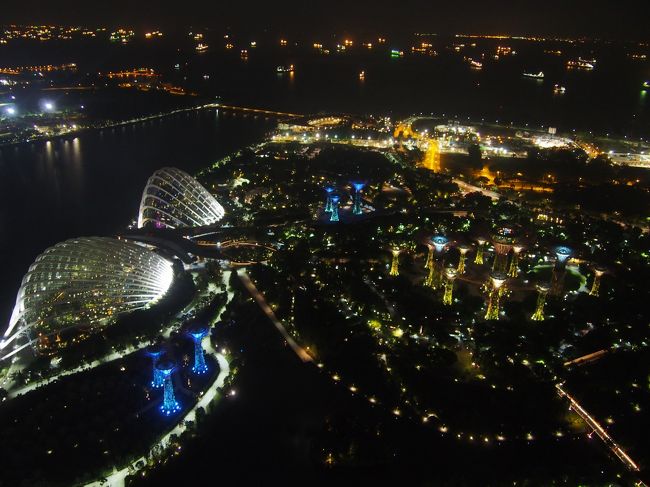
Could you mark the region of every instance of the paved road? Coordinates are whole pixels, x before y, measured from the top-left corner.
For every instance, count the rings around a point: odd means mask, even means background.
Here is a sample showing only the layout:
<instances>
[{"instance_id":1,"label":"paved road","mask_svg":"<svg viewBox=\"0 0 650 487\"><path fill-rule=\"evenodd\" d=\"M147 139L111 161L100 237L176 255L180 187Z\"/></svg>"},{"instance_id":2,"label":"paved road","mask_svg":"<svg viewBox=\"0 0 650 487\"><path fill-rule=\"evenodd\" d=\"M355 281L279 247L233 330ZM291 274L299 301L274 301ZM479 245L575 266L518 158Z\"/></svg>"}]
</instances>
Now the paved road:
<instances>
[{"instance_id":1,"label":"paved road","mask_svg":"<svg viewBox=\"0 0 650 487\"><path fill-rule=\"evenodd\" d=\"M83 365L67 370L48 378L32 382L22 387L16 389L12 389L13 382L8 384L8 398L11 399L29 392L39 387L47 385L63 377L90 370L100 365L108 363L122 358L133 353L143 349L150 344L150 340L145 340L134 346L127 347L124 351L114 352L93 361L88 364ZM178 312L174 317L179 320L182 315L193 311L199 298L206 296L211 292L219 292L219 290L213 283L209 283L209 286L192 301L189 305ZM163 337L168 338L175 328L174 319L171 319L169 325L161 331ZM227 288L231 271L223 271L222 281ZM228 289L226 305L235 296L232 290ZM225 304L211 323L213 324L218 320L225 309Z\"/></svg>"},{"instance_id":2,"label":"paved road","mask_svg":"<svg viewBox=\"0 0 650 487\"><path fill-rule=\"evenodd\" d=\"M289 334L283 324L279 321L263 295L259 291L250 279L244 269L239 269L237 272L238 276L255 301L256 301L262 310L274 325L290 347L303 362L313 362L312 358L307 351L298 345Z\"/></svg>"},{"instance_id":3,"label":"paved road","mask_svg":"<svg viewBox=\"0 0 650 487\"><path fill-rule=\"evenodd\" d=\"M8 398L11 399L29 392L37 388L51 383L63 377L90 370L100 365L116 360L120 359L138 350L145 348L149 343L149 341L139 343L137 346L129 346L126 350L119 352L113 352L88 364L82 365L62 372L54 376L38 381L34 381L23 387L15 389L11 389L8 393Z\"/></svg>"},{"instance_id":4,"label":"paved road","mask_svg":"<svg viewBox=\"0 0 650 487\"><path fill-rule=\"evenodd\" d=\"M229 364L226 358L214 348L209 337L205 337L202 343L207 353L214 356L219 364L220 372L218 376L211 386L207 389L197 403L184 417L179 419L176 426L150 448L150 452L156 447L161 446L167 448L171 436L175 434L180 435L186 428L186 422L196 420L196 410L200 407L204 408L218 398L218 389L222 388L226 379L230 373ZM126 477L139 469L137 466L140 461L143 466L146 462L146 458L143 456L132 460L126 467L114 470L112 474L107 477L105 482L97 481L86 484L86 487L124 487ZM233 299L234 293L228 284L231 273L231 271L223 271L222 282L227 286L227 299L226 303L214 318L213 323L217 321L225 309L227 304Z\"/></svg>"},{"instance_id":5,"label":"paved road","mask_svg":"<svg viewBox=\"0 0 650 487\"><path fill-rule=\"evenodd\" d=\"M502 195L496 192L485 189L468 183L460 179L454 178L453 182L457 184L463 194L475 192L479 192L486 196L490 197L493 200L498 200Z\"/></svg>"},{"instance_id":6,"label":"paved road","mask_svg":"<svg viewBox=\"0 0 650 487\"><path fill-rule=\"evenodd\" d=\"M187 423L195 421L196 417L196 410L200 407L205 409L211 402L218 398L218 391L224 384L226 379L230 373L229 364L225 357L219 353L212 347L211 343L207 339L206 348L207 353L214 355L219 364L220 372L216 379L192 409L188 411L186 415L178 420L177 425L150 448L150 452L155 448L161 445L164 450L168 447L171 436L174 435L180 436L187 428ZM104 482L98 480L85 485L85 487L124 487L126 477L139 469L138 462L142 465L146 464L146 457L142 456L131 461L129 465L119 470L115 470L108 476Z\"/></svg>"}]
</instances>

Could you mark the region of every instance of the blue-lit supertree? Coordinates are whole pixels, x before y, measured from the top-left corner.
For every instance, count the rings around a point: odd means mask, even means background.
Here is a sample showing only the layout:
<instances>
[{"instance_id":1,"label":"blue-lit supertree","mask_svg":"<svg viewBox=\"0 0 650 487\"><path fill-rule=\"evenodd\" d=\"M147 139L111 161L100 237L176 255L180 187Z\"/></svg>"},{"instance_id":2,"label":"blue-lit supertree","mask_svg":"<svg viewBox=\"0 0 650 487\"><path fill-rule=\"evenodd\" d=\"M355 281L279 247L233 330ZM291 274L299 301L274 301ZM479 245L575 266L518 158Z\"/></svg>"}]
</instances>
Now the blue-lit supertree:
<instances>
[{"instance_id":1,"label":"blue-lit supertree","mask_svg":"<svg viewBox=\"0 0 650 487\"><path fill-rule=\"evenodd\" d=\"M181 409L179 404L175 397L172 380L172 374L175 369L175 363L170 360L165 360L157 363L157 368L160 372L163 379L164 387L164 393L163 402L160 409L163 414L167 416L179 411Z\"/></svg>"},{"instance_id":2,"label":"blue-lit supertree","mask_svg":"<svg viewBox=\"0 0 650 487\"><path fill-rule=\"evenodd\" d=\"M326 212L328 213L332 211L332 193L334 192L334 188L330 186L325 186L325 190L327 194L327 198L326 202L325 211Z\"/></svg>"},{"instance_id":3,"label":"blue-lit supertree","mask_svg":"<svg viewBox=\"0 0 650 487\"><path fill-rule=\"evenodd\" d=\"M362 215L361 202L361 190L365 187L365 183L361 182L354 182L353 186L355 190L353 208L352 214L357 215Z\"/></svg>"},{"instance_id":4,"label":"blue-lit supertree","mask_svg":"<svg viewBox=\"0 0 650 487\"><path fill-rule=\"evenodd\" d=\"M194 343L194 362L192 370L195 374L204 374L208 371L208 367L205 361L202 343L203 338L208 335L208 329L200 324L191 328L188 333Z\"/></svg>"},{"instance_id":5,"label":"blue-lit supertree","mask_svg":"<svg viewBox=\"0 0 650 487\"><path fill-rule=\"evenodd\" d=\"M152 377L151 386L158 389L163 387L163 379L160 372L157 367L158 361L163 353L163 348L158 344L153 344L146 348L146 353L151 357L152 361Z\"/></svg>"},{"instance_id":6,"label":"blue-lit supertree","mask_svg":"<svg viewBox=\"0 0 650 487\"><path fill-rule=\"evenodd\" d=\"M339 205L340 198L338 195L334 195L330 197L331 205L331 209L330 222L338 222L339 220L338 203Z\"/></svg>"}]
</instances>

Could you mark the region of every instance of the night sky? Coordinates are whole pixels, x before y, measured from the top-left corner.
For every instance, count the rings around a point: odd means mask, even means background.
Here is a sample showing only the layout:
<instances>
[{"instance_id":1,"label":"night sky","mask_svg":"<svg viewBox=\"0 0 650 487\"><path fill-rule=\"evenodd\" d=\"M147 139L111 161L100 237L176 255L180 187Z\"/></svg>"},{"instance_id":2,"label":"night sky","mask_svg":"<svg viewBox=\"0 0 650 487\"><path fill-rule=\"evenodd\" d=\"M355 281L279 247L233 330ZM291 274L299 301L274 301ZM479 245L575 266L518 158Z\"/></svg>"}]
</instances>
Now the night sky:
<instances>
[{"instance_id":1,"label":"night sky","mask_svg":"<svg viewBox=\"0 0 650 487\"><path fill-rule=\"evenodd\" d=\"M2 23L45 23L102 25L111 26L122 24L145 28L158 27L170 29L189 25L220 28L228 26L239 31L258 32L264 28L272 32L303 35L330 33L410 33L414 32L538 34L564 36L583 36L620 39L650 39L650 1L644 0L507 0L495 2L475 0L453 1L426 0L322 1L240 1L196 0L188 2L165 2L149 0L60 0L56 1L23 0L2 3Z\"/></svg>"}]
</instances>

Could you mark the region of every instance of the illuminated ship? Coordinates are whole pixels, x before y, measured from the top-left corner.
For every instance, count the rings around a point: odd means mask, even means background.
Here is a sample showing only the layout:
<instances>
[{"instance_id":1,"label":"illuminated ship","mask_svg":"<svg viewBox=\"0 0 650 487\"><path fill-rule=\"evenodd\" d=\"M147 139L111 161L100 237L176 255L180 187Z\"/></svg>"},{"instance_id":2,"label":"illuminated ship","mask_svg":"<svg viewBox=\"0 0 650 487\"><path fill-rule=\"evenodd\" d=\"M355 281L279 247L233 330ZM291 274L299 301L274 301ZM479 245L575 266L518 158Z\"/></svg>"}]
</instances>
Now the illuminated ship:
<instances>
[{"instance_id":1,"label":"illuminated ship","mask_svg":"<svg viewBox=\"0 0 650 487\"><path fill-rule=\"evenodd\" d=\"M199 52L203 52L207 50L208 49L208 45L206 44L200 43L194 48Z\"/></svg>"},{"instance_id":2,"label":"illuminated ship","mask_svg":"<svg viewBox=\"0 0 650 487\"><path fill-rule=\"evenodd\" d=\"M524 72L523 75L525 77L536 79L544 79L544 73L541 71L537 73L528 73Z\"/></svg>"},{"instance_id":3,"label":"illuminated ship","mask_svg":"<svg viewBox=\"0 0 650 487\"><path fill-rule=\"evenodd\" d=\"M563 94L566 92L566 88L565 87L558 84L555 84L553 90L554 94Z\"/></svg>"},{"instance_id":4,"label":"illuminated ship","mask_svg":"<svg viewBox=\"0 0 650 487\"><path fill-rule=\"evenodd\" d=\"M361 71L359 74L359 78L360 80L364 80L365 78L365 71Z\"/></svg>"},{"instance_id":5,"label":"illuminated ship","mask_svg":"<svg viewBox=\"0 0 650 487\"><path fill-rule=\"evenodd\" d=\"M588 62L580 58L577 59L579 60L571 60L567 62L567 68L571 69L592 70L594 69L594 65L592 62Z\"/></svg>"},{"instance_id":6,"label":"illuminated ship","mask_svg":"<svg viewBox=\"0 0 650 487\"><path fill-rule=\"evenodd\" d=\"M294 71L294 65L292 64L288 66L279 66L276 68L276 72L281 74L286 73L293 73Z\"/></svg>"}]
</instances>

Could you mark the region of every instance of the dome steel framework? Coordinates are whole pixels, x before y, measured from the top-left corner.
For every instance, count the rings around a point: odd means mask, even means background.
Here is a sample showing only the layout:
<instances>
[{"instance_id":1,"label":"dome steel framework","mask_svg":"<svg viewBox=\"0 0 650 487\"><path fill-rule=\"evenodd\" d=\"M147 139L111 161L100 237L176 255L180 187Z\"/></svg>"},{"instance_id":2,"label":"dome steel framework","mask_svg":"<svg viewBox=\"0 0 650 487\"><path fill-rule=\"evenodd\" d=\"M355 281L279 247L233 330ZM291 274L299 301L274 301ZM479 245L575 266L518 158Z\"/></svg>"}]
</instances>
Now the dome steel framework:
<instances>
[{"instance_id":1,"label":"dome steel framework","mask_svg":"<svg viewBox=\"0 0 650 487\"><path fill-rule=\"evenodd\" d=\"M20 336L27 337L27 343L15 348L7 356L38 340L78 326L102 326L110 324L116 316L122 313L146 307L160 298L168 291L173 279L172 263L147 248L126 240L106 237L87 237L64 241L48 249L36 258L22 281L8 328L0 344L0 348L4 353L8 345Z\"/></svg>"},{"instance_id":2,"label":"dome steel framework","mask_svg":"<svg viewBox=\"0 0 650 487\"><path fill-rule=\"evenodd\" d=\"M160 228L176 228L205 226L214 224L223 218L225 210L215 197L194 178L180 169L169 167L165 167L155 172L149 179L143 193L138 214L138 227L141 228L150 223Z\"/></svg>"}]
</instances>

